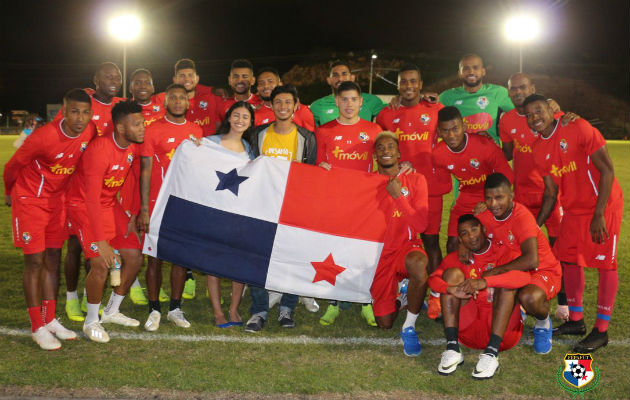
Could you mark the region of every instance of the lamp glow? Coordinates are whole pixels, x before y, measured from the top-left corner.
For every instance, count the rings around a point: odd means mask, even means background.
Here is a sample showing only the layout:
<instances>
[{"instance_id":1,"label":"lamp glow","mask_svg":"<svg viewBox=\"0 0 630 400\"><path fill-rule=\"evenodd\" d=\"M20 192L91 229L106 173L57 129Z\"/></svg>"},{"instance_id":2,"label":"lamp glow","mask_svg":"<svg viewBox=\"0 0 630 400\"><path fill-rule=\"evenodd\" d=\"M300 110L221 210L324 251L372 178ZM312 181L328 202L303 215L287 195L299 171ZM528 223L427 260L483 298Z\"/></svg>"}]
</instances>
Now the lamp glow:
<instances>
[{"instance_id":1,"label":"lamp glow","mask_svg":"<svg viewBox=\"0 0 630 400\"><path fill-rule=\"evenodd\" d=\"M530 16L526 16L516 16L511 18L506 21L505 30L506 35L509 40L521 43L530 42L537 38L540 32L540 26L538 20Z\"/></svg>"},{"instance_id":2,"label":"lamp glow","mask_svg":"<svg viewBox=\"0 0 630 400\"><path fill-rule=\"evenodd\" d=\"M138 38L141 30L141 21L134 15L123 15L112 18L109 22L109 33L114 37L124 42L132 41Z\"/></svg>"}]
</instances>

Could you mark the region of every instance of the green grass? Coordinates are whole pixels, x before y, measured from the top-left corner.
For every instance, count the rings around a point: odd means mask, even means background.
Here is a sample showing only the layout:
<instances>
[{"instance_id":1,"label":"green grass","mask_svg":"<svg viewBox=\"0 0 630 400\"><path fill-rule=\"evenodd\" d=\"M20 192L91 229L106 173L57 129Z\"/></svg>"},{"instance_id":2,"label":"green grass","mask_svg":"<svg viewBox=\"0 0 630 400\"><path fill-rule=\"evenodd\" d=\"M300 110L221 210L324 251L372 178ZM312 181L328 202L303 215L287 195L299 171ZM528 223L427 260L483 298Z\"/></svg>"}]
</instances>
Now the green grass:
<instances>
[{"instance_id":1,"label":"green grass","mask_svg":"<svg viewBox=\"0 0 630 400\"><path fill-rule=\"evenodd\" d=\"M220 397L239 398L243 396L315 395L328 398L361 396L366 398L419 397L446 398L468 396L475 398L535 397L570 398L556 383L555 373L571 346L566 343L555 343L552 353L544 356L535 355L530 346L519 346L500 355L501 369L493 380L481 382L473 381L470 376L479 352L464 349L466 361L453 377L442 377L435 372L444 346L425 345L419 358L406 358L402 353L402 346L275 344L226 343L215 341L189 342L166 340L152 342L115 338L107 345L98 345L83 338L66 344L57 352L41 352L28 336L0 335L0 394L60 394L64 396L185 397ZM0 208L0 287L0 327L23 329L29 326L21 284L22 254L13 247L9 208ZM292 337L302 335L321 338L344 337L394 338L400 329L401 319L390 332L367 328L359 315L360 307L356 305L342 313L334 325L325 328L317 322L326 307L321 301L321 312L311 315L299 304L296 313L297 328L289 331L280 329L275 321L277 309L271 310L268 324L258 337ZM205 279L197 279L197 299L184 302L183 308L193 326L185 331L175 328L164 318L157 334L144 333L141 328L108 327L108 331L158 336L166 334L213 335L248 338L253 337L238 329L220 329L213 326L210 304L205 294ZM630 348L625 345L611 345L594 353L595 364L601 370L601 382L596 390L587 394L587 398L597 399L627 398L630 392L628 355ZM620 286L610 331L611 340L626 340L630 337L629 272L630 253L628 224L629 212L626 204L619 253ZM609 142L608 147L624 192L630 194L630 144L626 142ZM589 270L586 277L585 309L587 325L592 326L595 316L597 273ZM443 338L442 326L421 316L418 323L423 340ZM66 286L61 278L58 313L65 325L79 332L82 324L68 321L63 312ZM123 312L144 322L148 310L125 299L122 308ZM3 166L12 153L12 137L0 137L0 162ZM249 316L249 297L247 293L239 311L245 321ZM526 321L525 338L531 338L531 318ZM229 286L226 281L223 286L224 298L229 300Z\"/></svg>"}]
</instances>

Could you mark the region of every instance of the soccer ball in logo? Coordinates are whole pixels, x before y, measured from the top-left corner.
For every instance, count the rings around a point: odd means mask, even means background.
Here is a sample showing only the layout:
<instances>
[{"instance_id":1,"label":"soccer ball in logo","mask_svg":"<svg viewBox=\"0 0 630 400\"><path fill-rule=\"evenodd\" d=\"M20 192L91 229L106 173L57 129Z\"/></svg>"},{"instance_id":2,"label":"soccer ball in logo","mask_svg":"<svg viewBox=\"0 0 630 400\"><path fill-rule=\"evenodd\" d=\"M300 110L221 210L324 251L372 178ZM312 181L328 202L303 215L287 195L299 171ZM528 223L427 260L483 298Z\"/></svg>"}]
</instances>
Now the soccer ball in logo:
<instances>
[{"instance_id":1,"label":"soccer ball in logo","mask_svg":"<svg viewBox=\"0 0 630 400\"><path fill-rule=\"evenodd\" d=\"M566 140L564 139L562 139L559 144L561 149L564 153L566 153L568 148L568 144Z\"/></svg>"},{"instance_id":2,"label":"soccer ball in logo","mask_svg":"<svg viewBox=\"0 0 630 400\"><path fill-rule=\"evenodd\" d=\"M204 101L200 101L199 104L199 105L202 110L206 110L208 106L208 102Z\"/></svg>"},{"instance_id":3,"label":"soccer ball in logo","mask_svg":"<svg viewBox=\"0 0 630 400\"><path fill-rule=\"evenodd\" d=\"M32 236L27 232L23 232L22 238L24 243L27 244L32 240Z\"/></svg>"},{"instance_id":4,"label":"soccer ball in logo","mask_svg":"<svg viewBox=\"0 0 630 400\"><path fill-rule=\"evenodd\" d=\"M127 161L130 165L132 163L133 159L133 154L129 153L127 157Z\"/></svg>"},{"instance_id":5,"label":"soccer ball in logo","mask_svg":"<svg viewBox=\"0 0 630 400\"><path fill-rule=\"evenodd\" d=\"M82 142L80 146L80 151L83 152L86 150L88 143L89 142Z\"/></svg>"},{"instance_id":6,"label":"soccer ball in logo","mask_svg":"<svg viewBox=\"0 0 630 400\"><path fill-rule=\"evenodd\" d=\"M470 165L476 169L478 169L480 166L480 162L475 158L471 159L470 160Z\"/></svg>"},{"instance_id":7,"label":"soccer ball in logo","mask_svg":"<svg viewBox=\"0 0 630 400\"><path fill-rule=\"evenodd\" d=\"M427 125L429 122L431 118L430 117L428 114L423 114L420 116L420 120L424 123L422 124Z\"/></svg>"},{"instance_id":8,"label":"soccer ball in logo","mask_svg":"<svg viewBox=\"0 0 630 400\"><path fill-rule=\"evenodd\" d=\"M477 100L477 102L476 103L479 108L484 109L489 105L489 102L486 96L480 96Z\"/></svg>"},{"instance_id":9,"label":"soccer ball in logo","mask_svg":"<svg viewBox=\"0 0 630 400\"><path fill-rule=\"evenodd\" d=\"M579 380L579 379L583 379L586 373L586 369L583 365L579 364L575 364L571 369L571 373L573 377Z\"/></svg>"},{"instance_id":10,"label":"soccer ball in logo","mask_svg":"<svg viewBox=\"0 0 630 400\"><path fill-rule=\"evenodd\" d=\"M365 143L366 142L369 140L369 135L365 132L360 132L359 135L359 139L363 142Z\"/></svg>"}]
</instances>

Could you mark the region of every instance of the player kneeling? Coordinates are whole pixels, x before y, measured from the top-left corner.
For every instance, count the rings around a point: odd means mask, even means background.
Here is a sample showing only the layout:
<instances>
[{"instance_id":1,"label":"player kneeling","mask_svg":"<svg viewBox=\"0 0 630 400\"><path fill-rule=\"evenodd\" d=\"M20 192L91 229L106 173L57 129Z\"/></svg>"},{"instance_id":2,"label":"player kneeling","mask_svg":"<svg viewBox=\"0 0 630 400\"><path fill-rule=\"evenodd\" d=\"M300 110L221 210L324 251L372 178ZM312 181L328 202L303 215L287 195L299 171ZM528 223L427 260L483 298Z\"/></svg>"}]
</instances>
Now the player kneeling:
<instances>
[{"instance_id":1,"label":"player kneeling","mask_svg":"<svg viewBox=\"0 0 630 400\"><path fill-rule=\"evenodd\" d=\"M375 142L374 157L378 165L378 173L390 177L386 189L394 200L393 214L387 234L383 251L374 278L371 290L375 318L379 328L391 329L400 309L405 306L404 301L397 301L397 292L398 282L405 278L409 279L407 294L407 316L401 331L405 356L418 356L422 350L415 328L415 324L427 291L427 258L417 234L423 232L427 225L428 193L426 181L423 175L414 173L401 174L399 163L400 154L396 135L389 131L378 133Z\"/></svg>"},{"instance_id":2,"label":"player kneeling","mask_svg":"<svg viewBox=\"0 0 630 400\"><path fill-rule=\"evenodd\" d=\"M126 326L138 326L140 321L127 317L119 312L119 307L134 280L142 264L142 256L134 216L130 217L126 214L116 197L130 170L133 160L138 154L138 144L144 141L144 119L141 106L131 100L115 104L112 110L114 132L94 139L85 152L77 171L72 178L67 198L68 208L68 220L72 228L73 232L79 239L86 258L91 259L91 268L85 282L88 303L83 331L90 340L105 343L109 341L109 336L99 322L99 310L109 270L122 263L120 281L115 288L101 318L100 323L114 323ZM121 255L115 254L115 249L119 249Z\"/></svg>"},{"instance_id":3,"label":"player kneeling","mask_svg":"<svg viewBox=\"0 0 630 400\"><path fill-rule=\"evenodd\" d=\"M486 236L486 230L478 219L470 214L464 214L458 218L457 230L460 243L471 251L472 257L468 265L461 263L457 251L449 254L428 280L431 289L442 294L441 301L447 347L438 366L438 372L443 375L451 375L464 360L458 341L470 348L484 349L472 374L475 379L491 379L498 368L498 352L512 348L520 340L523 328L519 305L516 299L517 289L528 284L530 280L530 273L523 271L514 270L488 277L484 273L499 265L505 264L519 255L506 247L492 241Z\"/></svg>"}]
</instances>

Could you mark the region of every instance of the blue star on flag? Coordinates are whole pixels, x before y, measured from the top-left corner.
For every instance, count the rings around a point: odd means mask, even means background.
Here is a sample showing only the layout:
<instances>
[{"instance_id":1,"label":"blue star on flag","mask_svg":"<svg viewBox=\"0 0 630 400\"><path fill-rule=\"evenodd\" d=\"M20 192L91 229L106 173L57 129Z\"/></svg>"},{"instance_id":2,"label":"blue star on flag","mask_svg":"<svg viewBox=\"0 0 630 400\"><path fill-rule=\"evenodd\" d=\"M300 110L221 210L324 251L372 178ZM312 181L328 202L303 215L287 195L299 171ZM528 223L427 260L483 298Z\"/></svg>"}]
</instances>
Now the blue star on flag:
<instances>
[{"instance_id":1,"label":"blue star on flag","mask_svg":"<svg viewBox=\"0 0 630 400\"><path fill-rule=\"evenodd\" d=\"M219 180L219 182L215 190L227 190L231 191L234 195L238 196L238 190L241 183L249 178L245 176L239 176L235 168L228 172L229 173L224 173L219 171L215 171Z\"/></svg>"}]
</instances>

